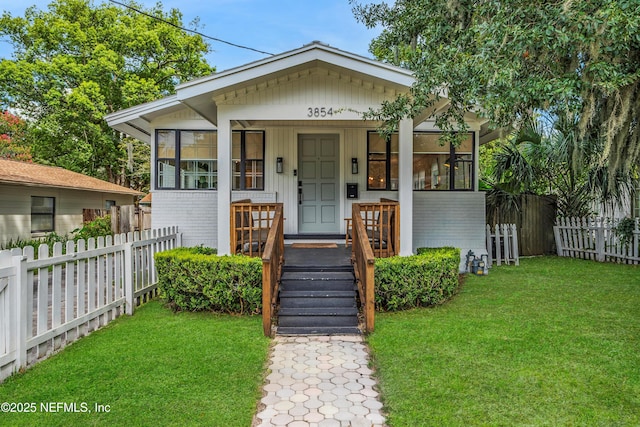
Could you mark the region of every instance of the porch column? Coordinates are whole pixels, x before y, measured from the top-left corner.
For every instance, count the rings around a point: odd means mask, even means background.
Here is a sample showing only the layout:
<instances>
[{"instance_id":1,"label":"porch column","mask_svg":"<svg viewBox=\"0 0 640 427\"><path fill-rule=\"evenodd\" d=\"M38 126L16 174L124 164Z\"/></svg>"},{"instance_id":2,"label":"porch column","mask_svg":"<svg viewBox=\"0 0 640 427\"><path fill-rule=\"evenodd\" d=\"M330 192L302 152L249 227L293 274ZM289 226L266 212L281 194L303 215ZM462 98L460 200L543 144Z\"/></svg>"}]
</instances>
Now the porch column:
<instances>
[{"instance_id":1,"label":"porch column","mask_svg":"<svg viewBox=\"0 0 640 427\"><path fill-rule=\"evenodd\" d=\"M217 210L218 214L217 225L217 253L220 255L226 255L230 254L230 215L232 180L231 170L232 156L232 141L231 120L221 112L222 108L219 108L218 115L217 140L217 167L218 171L217 194L218 203Z\"/></svg>"},{"instance_id":2,"label":"porch column","mask_svg":"<svg viewBox=\"0 0 640 427\"><path fill-rule=\"evenodd\" d=\"M401 120L399 126L399 171L398 200L400 207L400 248L399 255L406 256L413 254L413 244L412 240L413 232L413 135L413 120L409 118Z\"/></svg>"}]
</instances>

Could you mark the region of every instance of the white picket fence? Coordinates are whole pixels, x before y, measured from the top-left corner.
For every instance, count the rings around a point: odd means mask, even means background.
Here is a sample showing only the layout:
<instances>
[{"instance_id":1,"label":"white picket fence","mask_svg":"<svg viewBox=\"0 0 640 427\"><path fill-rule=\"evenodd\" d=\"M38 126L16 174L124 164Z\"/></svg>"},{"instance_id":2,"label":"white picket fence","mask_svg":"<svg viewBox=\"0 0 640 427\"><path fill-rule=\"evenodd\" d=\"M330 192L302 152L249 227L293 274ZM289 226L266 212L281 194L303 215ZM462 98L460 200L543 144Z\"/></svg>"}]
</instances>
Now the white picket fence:
<instances>
[{"instance_id":1,"label":"white picket fence","mask_svg":"<svg viewBox=\"0 0 640 427\"><path fill-rule=\"evenodd\" d=\"M154 253L181 246L181 236L175 227L110 236L103 238L67 242L64 252L61 242L53 245L51 257L48 245L40 245L37 258L32 247L0 251L0 381L17 371L33 364L81 337L103 326L124 313L133 315L134 307L155 295L157 286Z\"/></svg>"},{"instance_id":2,"label":"white picket fence","mask_svg":"<svg viewBox=\"0 0 640 427\"><path fill-rule=\"evenodd\" d=\"M619 220L604 218L558 218L554 231L557 252L558 256L562 256L601 261L608 261L635 264L640 263L640 221L635 218L635 229L630 242L626 245L622 244L619 233L615 230Z\"/></svg>"},{"instance_id":3,"label":"white picket fence","mask_svg":"<svg viewBox=\"0 0 640 427\"><path fill-rule=\"evenodd\" d=\"M517 228L515 224L496 224L492 232L491 226L486 224L486 235L489 267L495 262L497 265L514 263L515 265L519 265L519 254L518 245Z\"/></svg>"}]
</instances>

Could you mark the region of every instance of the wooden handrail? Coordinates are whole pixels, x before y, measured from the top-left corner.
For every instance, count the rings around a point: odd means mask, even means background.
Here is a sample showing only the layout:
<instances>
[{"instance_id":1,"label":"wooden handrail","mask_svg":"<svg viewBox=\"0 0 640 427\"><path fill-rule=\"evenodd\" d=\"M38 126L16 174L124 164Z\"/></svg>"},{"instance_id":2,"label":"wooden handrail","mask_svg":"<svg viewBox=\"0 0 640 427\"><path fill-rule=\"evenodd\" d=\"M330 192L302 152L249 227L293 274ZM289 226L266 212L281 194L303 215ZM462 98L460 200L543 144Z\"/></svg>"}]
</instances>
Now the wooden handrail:
<instances>
[{"instance_id":1,"label":"wooden handrail","mask_svg":"<svg viewBox=\"0 0 640 427\"><path fill-rule=\"evenodd\" d=\"M354 271L356 278L361 305L363 307L365 328L366 332L371 332L374 330L375 316L375 289L374 276L375 260L364 220L360 214L361 210L360 204L353 204L352 209L353 226L352 231L353 236L352 243L352 261L354 264Z\"/></svg>"},{"instance_id":2,"label":"wooden handrail","mask_svg":"<svg viewBox=\"0 0 640 427\"><path fill-rule=\"evenodd\" d=\"M263 264L262 277L262 309L263 331L265 336L271 336L273 311L276 303L284 258L284 239L283 216L283 208L282 203L274 204L275 208L275 214L271 223L264 248L262 259Z\"/></svg>"}]
</instances>

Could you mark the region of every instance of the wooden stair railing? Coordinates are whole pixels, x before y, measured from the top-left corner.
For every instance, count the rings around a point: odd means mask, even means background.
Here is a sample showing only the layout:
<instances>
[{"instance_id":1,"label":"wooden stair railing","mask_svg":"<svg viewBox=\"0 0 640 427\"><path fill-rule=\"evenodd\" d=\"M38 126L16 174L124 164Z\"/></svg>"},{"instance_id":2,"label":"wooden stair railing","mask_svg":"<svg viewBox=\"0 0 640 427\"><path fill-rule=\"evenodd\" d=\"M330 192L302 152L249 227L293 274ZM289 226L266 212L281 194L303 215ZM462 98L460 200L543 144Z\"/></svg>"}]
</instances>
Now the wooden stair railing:
<instances>
[{"instance_id":1,"label":"wooden stair railing","mask_svg":"<svg viewBox=\"0 0 640 427\"><path fill-rule=\"evenodd\" d=\"M273 205L275 209L275 214L271 223L262 255L263 268L262 273L262 309L263 331L265 336L271 336L273 316L275 306L278 294L278 288L282 272L282 267L284 263L284 246L283 207L281 202Z\"/></svg>"},{"instance_id":2,"label":"wooden stair railing","mask_svg":"<svg viewBox=\"0 0 640 427\"><path fill-rule=\"evenodd\" d=\"M372 247L369 241L369 237L365 223L360 213L361 208L359 204L353 204L352 209L353 226L352 253L352 260L360 299L364 314L364 324L366 332L371 332L374 330L375 316L375 299L374 266L375 260Z\"/></svg>"}]
</instances>

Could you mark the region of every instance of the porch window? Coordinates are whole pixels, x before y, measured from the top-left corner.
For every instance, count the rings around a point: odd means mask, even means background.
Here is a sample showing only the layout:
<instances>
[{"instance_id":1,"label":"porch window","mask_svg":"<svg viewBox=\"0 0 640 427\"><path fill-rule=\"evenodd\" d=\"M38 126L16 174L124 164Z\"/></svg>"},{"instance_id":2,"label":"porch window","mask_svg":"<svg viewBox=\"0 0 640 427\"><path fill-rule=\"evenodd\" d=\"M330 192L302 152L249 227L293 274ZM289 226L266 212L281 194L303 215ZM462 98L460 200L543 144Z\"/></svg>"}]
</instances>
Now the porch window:
<instances>
[{"instance_id":1,"label":"porch window","mask_svg":"<svg viewBox=\"0 0 640 427\"><path fill-rule=\"evenodd\" d=\"M439 141L440 132L415 132L413 136L413 190L473 190L474 154L473 133L469 133L458 147L454 147L449 144L441 145ZM387 138L381 137L377 131L369 131L367 149L367 190L398 190L398 161L399 141L396 132Z\"/></svg>"},{"instance_id":2,"label":"porch window","mask_svg":"<svg viewBox=\"0 0 640 427\"><path fill-rule=\"evenodd\" d=\"M367 159L367 190L398 190L398 163L399 143L398 134L393 134L387 138L382 137L377 131L368 131Z\"/></svg>"},{"instance_id":3,"label":"porch window","mask_svg":"<svg viewBox=\"0 0 640 427\"><path fill-rule=\"evenodd\" d=\"M217 135L215 131L208 131L198 130L194 131L182 130L157 130L156 135L156 151L157 165L156 174L157 178L156 183L158 189L215 189L217 185Z\"/></svg>"},{"instance_id":4,"label":"porch window","mask_svg":"<svg viewBox=\"0 0 640 427\"><path fill-rule=\"evenodd\" d=\"M31 232L47 232L54 231L55 217L55 197L49 197L31 196Z\"/></svg>"},{"instance_id":5,"label":"porch window","mask_svg":"<svg viewBox=\"0 0 640 427\"><path fill-rule=\"evenodd\" d=\"M413 138L413 190L472 190L474 165L473 152L473 134L469 133L457 148L449 144L441 145L439 141L440 133L416 132Z\"/></svg>"},{"instance_id":6,"label":"porch window","mask_svg":"<svg viewBox=\"0 0 640 427\"><path fill-rule=\"evenodd\" d=\"M233 131L232 136L232 163L233 173L232 190L264 190L264 131Z\"/></svg>"}]
</instances>

